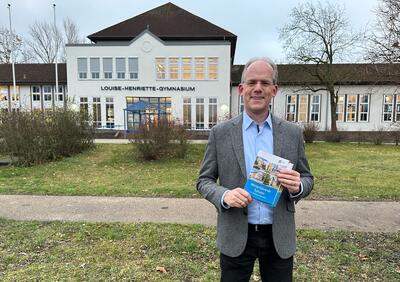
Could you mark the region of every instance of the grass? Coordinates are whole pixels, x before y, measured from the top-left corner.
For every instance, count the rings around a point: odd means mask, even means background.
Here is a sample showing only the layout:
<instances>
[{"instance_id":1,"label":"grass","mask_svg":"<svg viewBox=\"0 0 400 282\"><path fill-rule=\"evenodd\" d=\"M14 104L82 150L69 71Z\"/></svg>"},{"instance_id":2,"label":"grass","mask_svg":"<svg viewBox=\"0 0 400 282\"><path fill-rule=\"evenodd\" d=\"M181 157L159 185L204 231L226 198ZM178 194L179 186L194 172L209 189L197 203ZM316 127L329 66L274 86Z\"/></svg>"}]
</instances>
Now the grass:
<instances>
[{"instance_id":1,"label":"grass","mask_svg":"<svg viewBox=\"0 0 400 282\"><path fill-rule=\"evenodd\" d=\"M219 276L219 265L218 252L215 246L215 228L197 225L100 223L16 221L0 219L0 280L5 281L175 281L217 281ZM298 234L298 249L295 261L295 281L358 281L372 279L376 281L400 281L400 233L367 233L300 230ZM156 271L157 267L164 267L166 272Z\"/></svg>"},{"instance_id":2,"label":"grass","mask_svg":"<svg viewBox=\"0 0 400 282\"><path fill-rule=\"evenodd\" d=\"M60 161L33 167L0 167L0 193L5 194L77 195L128 196L198 197L195 185L204 150L205 145L191 145L188 157L184 160L171 160L147 162L135 160L130 145L111 145L101 144L93 150L71 158L67 158ZM400 169L400 146L361 144L331 143L306 144L306 150L310 165L315 177L315 187L310 199L372 200L400 200L400 190L398 173Z\"/></svg>"}]
</instances>

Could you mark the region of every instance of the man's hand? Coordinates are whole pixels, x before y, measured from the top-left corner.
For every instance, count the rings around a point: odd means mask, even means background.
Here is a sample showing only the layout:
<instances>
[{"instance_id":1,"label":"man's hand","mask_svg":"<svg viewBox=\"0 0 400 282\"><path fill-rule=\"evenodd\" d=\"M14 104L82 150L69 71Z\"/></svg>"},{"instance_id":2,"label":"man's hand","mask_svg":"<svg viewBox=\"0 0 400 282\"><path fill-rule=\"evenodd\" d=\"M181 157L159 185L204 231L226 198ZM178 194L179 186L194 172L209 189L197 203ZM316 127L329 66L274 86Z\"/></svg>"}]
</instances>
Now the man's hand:
<instances>
[{"instance_id":1,"label":"man's hand","mask_svg":"<svg viewBox=\"0 0 400 282\"><path fill-rule=\"evenodd\" d=\"M281 169L277 176L278 176L278 179L284 187L286 187L288 191L292 194L296 194L296 193L300 192L300 175L297 171L290 169Z\"/></svg>"},{"instance_id":2,"label":"man's hand","mask_svg":"<svg viewBox=\"0 0 400 282\"><path fill-rule=\"evenodd\" d=\"M252 198L248 192L247 191L243 189L238 187L226 193L224 198L223 201L228 205L231 207L242 208L246 207L252 200Z\"/></svg>"}]
</instances>

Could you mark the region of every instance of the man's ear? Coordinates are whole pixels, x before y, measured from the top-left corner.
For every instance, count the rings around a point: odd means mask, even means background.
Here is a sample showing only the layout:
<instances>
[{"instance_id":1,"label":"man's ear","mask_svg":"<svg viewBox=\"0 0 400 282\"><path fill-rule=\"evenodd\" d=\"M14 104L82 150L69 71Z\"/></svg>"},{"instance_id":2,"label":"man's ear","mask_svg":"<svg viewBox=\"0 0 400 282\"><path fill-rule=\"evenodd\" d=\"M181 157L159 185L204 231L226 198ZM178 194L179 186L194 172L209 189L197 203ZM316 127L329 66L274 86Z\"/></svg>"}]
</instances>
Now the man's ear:
<instances>
[{"instance_id":1,"label":"man's ear","mask_svg":"<svg viewBox=\"0 0 400 282\"><path fill-rule=\"evenodd\" d=\"M274 85L274 89L272 95L274 97L277 95L279 90L278 85Z\"/></svg>"},{"instance_id":2,"label":"man's ear","mask_svg":"<svg viewBox=\"0 0 400 282\"><path fill-rule=\"evenodd\" d=\"M244 89L243 84L239 84L238 88L238 92L239 96L243 96L243 91Z\"/></svg>"}]
</instances>

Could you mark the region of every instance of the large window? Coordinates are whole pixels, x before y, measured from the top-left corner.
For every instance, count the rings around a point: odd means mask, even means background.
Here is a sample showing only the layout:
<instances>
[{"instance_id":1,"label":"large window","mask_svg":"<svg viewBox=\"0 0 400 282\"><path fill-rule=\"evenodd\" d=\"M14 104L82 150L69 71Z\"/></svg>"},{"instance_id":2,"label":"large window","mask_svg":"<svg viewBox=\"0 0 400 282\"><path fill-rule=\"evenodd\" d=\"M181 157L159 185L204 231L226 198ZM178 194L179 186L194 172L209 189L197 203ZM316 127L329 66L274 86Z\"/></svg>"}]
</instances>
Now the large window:
<instances>
[{"instance_id":1,"label":"large window","mask_svg":"<svg viewBox=\"0 0 400 282\"><path fill-rule=\"evenodd\" d=\"M287 99L286 114L286 120L294 122L296 121L296 114L297 108L296 110L297 105L296 103L297 99L297 95L287 95Z\"/></svg>"},{"instance_id":2,"label":"large window","mask_svg":"<svg viewBox=\"0 0 400 282\"><path fill-rule=\"evenodd\" d=\"M196 129L204 129L204 98L196 98Z\"/></svg>"},{"instance_id":3,"label":"large window","mask_svg":"<svg viewBox=\"0 0 400 282\"><path fill-rule=\"evenodd\" d=\"M384 95L383 108L383 120L388 122L392 122L400 121L400 94L396 94L398 95Z\"/></svg>"},{"instance_id":4,"label":"large window","mask_svg":"<svg viewBox=\"0 0 400 282\"><path fill-rule=\"evenodd\" d=\"M214 57L210 57L209 59L208 57L208 79L213 80L217 80L218 78L218 58Z\"/></svg>"},{"instance_id":5,"label":"large window","mask_svg":"<svg viewBox=\"0 0 400 282\"><path fill-rule=\"evenodd\" d=\"M346 112L346 121L349 122L349 121L351 122L356 121L356 117L357 101L357 95L347 95Z\"/></svg>"},{"instance_id":6,"label":"large window","mask_svg":"<svg viewBox=\"0 0 400 282\"><path fill-rule=\"evenodd\" d=\"M64 96L63 94L64 90L62 85L59 85L58 88L58 90L55 96L58 101L62 101L64 100Z\"/></svg>"},{"instance_id":7,"label":"large window","mask_svg":"<svg viewBox=\"0 0 400 282\"><path fill-rule=\"evenodd\" d=\"M358 111L359 109L358 119L359 121L363 121L368 122L369 118L369 95L359 95L359 106Z\"/></svg>"},{"instance_id":8,"label":"large window","mask_svg":"<svg viewBox=\"0 0 400 282\"><path fill-rule=\"evenodd\" d=\"M120 79L125 79L126 71L126 62L125 58L116 58L116 66L117 78Z\"/></svg>"},{"instance_id":9,"label":"large window","mask_svg":"<svg viewBox=\"0 0 400 282\"><path fill-rule=\"evenodd\" d=\"M301 122L307 122L308 120L308 95L300 95L299 98L298 119L298 121Z\"/></svg>"},{"instance_id":10,"label":"large window","mask_svg":"<svg viewBox=\"0 0 400 282\"><path fill-rule=\"evenodd\" d=\"M40 86L32 86L32 100L35 101L40 101L41 99L41 93Z\"/></svg>"},{"instance_id":11,"label":"large window","mask_svg":"<svg viewBox=\"0 0 400 282\"><path fill-rule=\"evenodd\" d=\"M138 58L128 58L128 62L129 78L132 79L138 79Z\"/></svg>"},{"instance_id":12,"label":"large window","mask_svg":"<svg viewBox=\"0 0 400 282\"><path fill-rule=\"evenodd\" d=\"M156 78L159 79L166 79L166 59L164 58L156 58Z\"/></svg>"},{"instance_id":13,"label":"large window","mask_svg":"<svg viewBox=\"0 0 400 282\"><path fill-rule=\"evenodd\" d=\"M94 79L99 79L100 77L100 58L90 58L90 66L91 78Z\"/></svg>"},{"instance_id":14,"label":"large window","mask_svg":"<svg viewBox=\"0 0 400 282\"><path fill-rule=\"evenodd\" d=\"M171 57L170 59L169 57L169 78L172 80L178 80L179 78L179 58L175 57Z\"/></svg>"},{"instance_id":15,"label":"large window","mask_svg":"<svg viewBox=\"0 0 400 282\"><path fill-rule=\"evenodd\" d=\"M337 105L336 110L336 120L342 122L344 121L345 97L344 95L338 95Z\"/></svg>"},{"instance_id":16,"label":"large window","mask_svg":"<svg viewBox=\"0 0 400 282\"><path fill-rule=\"evenodd\" d=\"M192 114L191 107L191 98L183 98L183 123L186 129L191 129L192 125L192 121L191 114Z\"/></svg>"},{"instance_id":17,"label":"large window","mask_svg":"<svg viewBox=\"0 0 400 282\"><path fill-rule=\"evenodd\" d=\"M211 128L217 124L217 98L209 98L209 128Z\"/></svg>"},{"instance_id":18,"label":"large window","mask_svg":"<svg viewBox=\"0 0 400 282\"><path fill-rule=\"evenodd\" d=\"M52 86L50 85L47 85L43 86L43 97L44 101L51 101L52 99Z\"/></svg>"},{"instance_id":19,"label":"large window","mask_svg":"<svg viewBox=\"0 0 400 282\"><path fill-rule=\"evenodd\" d=\"M115 127L114 120L114 99L111 97L107 97L106 100L106 127L109 128L113 128Z\"/></svg>"},{"instance_id":20,"label":"large window","mask_svg":"<svg viewBox=\"0 0 400 282\"><path fill-rule=\"evenodd\" d=\"M93 97L93 102L92 106L93 112L93 124L96 128L100 128L101 126L101 101L100 97Z\"/></svg>"},{"instance_id":21,"label":"large window","mask_svg":"<svg viewBox=\"0 0 400 282\"><path fill-rule=\"evenodd\" d=\"M103 58L103 66L104 78L107 79L112 79L113 75L113 59L111 58Z\"/></svg>"},{"instance_id":22,"label":"large window","mask_svg":"<svg viewBox=\"0 0 400 282\"><path fill-rule=\"evenodd\" d=\"M205 58L203 57L199 57L195 58L195 79L198 80L204 80L205 78Z\"/></svg>"},{"instance_id":23,"label":"large window","mask_svg":"<svg viewBox=\"0 0 400 282\"><path fill-rule=\"evenodd\" d=\"M87 66L87 58L79 58L77 59L78 65L78 75L79 79L87 79L87 71L88 73Z\"/></svg>"},{"instance_id":24,"label":"large window","mask_svg":"<svg viewBox=\"0 0 400 282\"><path fill-rule=\"evenodd\" d=\"M188 57L184 57L183 59L182 57L182 79L184 80L188 80L192 79L192 58Z\"/></svg>"},{"instance_id":25,"label":"large window","mask_svg":"<svg viewBox=\"0 0 400 282\"><path fill-rule=\"evenodd\" d=\"M310 115L310 121L315 122L319 122L320 120L320 96L318 95L311 95Z\"/></svg>"},{"instance_id":26,"label":"large window","mask_svg":"<svg viewBox=\"0 0 400 282\"><path fill-rule=\"evenodd\" d=\"M3 101L7 101L8 99L8 87L6 86L0 86L0 102Z\"/></svg>"},{"instance_id":27,"label":"large window","mask_svg":"<svg viewBox=\"0 0 400 282\"><path fill-rule=\"evenodd\" d=\"M88 98L86 97L80 97L80 113L81 117L84 121L88 121L89 119L88 102Z\"/></svg>"}]
</instances>

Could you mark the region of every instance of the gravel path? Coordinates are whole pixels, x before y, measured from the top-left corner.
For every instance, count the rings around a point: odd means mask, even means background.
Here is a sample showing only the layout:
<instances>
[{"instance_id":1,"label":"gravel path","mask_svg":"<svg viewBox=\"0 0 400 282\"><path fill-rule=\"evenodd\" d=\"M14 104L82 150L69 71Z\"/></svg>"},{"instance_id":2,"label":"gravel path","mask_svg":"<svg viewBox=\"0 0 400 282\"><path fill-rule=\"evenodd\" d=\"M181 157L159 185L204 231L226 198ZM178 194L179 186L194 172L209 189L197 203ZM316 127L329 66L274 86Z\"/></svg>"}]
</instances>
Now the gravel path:
<instances>
[{"instance_id":1,"label":"gravel path","mask_svg":"<svg viewBox=\"0 0 400 282\"><path fill-rule=\"evenodd\" d=\"M131 197L98 197L76 196L45 196L11 195L0 195L0 217L21 220L54 220L77 221L108 222L166 222L190 224L195 223L199 224L216 225L216 212L214 207L204 199L149 198ZM296 222L298 228L308 228L328 230L343 230L381 232L400 232L400 202L320 201L305 200L298 203L296 207Z\"/></svg>"}]
</instances>

